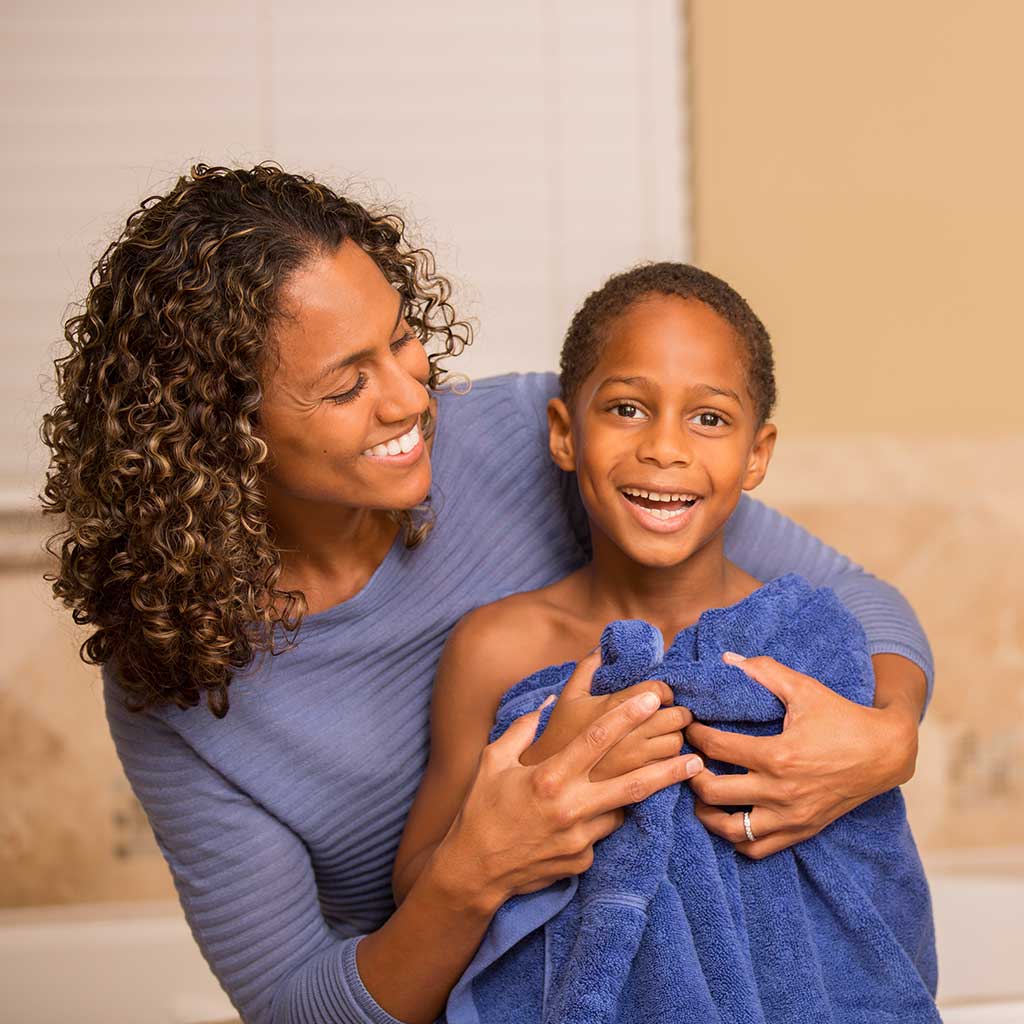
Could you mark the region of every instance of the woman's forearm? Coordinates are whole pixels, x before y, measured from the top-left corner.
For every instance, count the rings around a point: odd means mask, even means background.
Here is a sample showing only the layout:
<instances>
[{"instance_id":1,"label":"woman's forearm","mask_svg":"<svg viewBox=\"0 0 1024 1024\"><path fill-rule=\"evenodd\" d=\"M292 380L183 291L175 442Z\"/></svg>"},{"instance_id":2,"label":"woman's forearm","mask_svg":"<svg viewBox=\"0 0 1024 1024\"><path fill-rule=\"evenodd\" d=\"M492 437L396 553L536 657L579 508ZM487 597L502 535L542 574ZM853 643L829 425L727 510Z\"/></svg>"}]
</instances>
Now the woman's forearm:
<instances>
[{"instance_id":1,"label":"woman's forearm","mask_svg":"<svg viewBox=\"0 0 1024 1024\"><path fill-rule=\"evenodd\" d=\"M891 728L890 739L881 750L888 763L891 777L890 786L902 785L912 777L915 769L918 746L918 726L925 706L927 682L924 672L917 664L899 655L884 653L871 656L875 677L874 708L885 712Z\"/></svg>"},{"instance_id":2,"label":"woman's forearm","mask_svg":"<svg viewBox=\"0 0 1024 1024\"><path fill-rule=\"evenodd\" d=\"M430 1024L441 1014L450 992L475 953L501 901L480 891L442 842L432 854L393 915L381 928L362 939L357 948L357 964L360 978L373 999L392 1016L408 1024Z\"/></svg>"},{"instance_id":3,"label":"woman's forearm","mask_svg":"<svg viewBox=\"0 0 1024 1024\"><path fill-rule=\"evenodd\" d=\"M401 904L437 848L438 843L430 843L411 858L394 877L392 886L394 902L397 906Z\"/></svg>"},{"instance_id":4,"label":"woman's forearm","mask_svg":"<svg viewBox=\"0 0 1024 1024\"><path fill-rule=\"evenodd\" d=\"M890 708L902 710L911 716L915 723L920 720L924 707L927 684L925 673L916 663L900 655L889 653L880 653L872 656L876 684L875 689L874 706L878 708Z\"/></svg>"}]
</instances>

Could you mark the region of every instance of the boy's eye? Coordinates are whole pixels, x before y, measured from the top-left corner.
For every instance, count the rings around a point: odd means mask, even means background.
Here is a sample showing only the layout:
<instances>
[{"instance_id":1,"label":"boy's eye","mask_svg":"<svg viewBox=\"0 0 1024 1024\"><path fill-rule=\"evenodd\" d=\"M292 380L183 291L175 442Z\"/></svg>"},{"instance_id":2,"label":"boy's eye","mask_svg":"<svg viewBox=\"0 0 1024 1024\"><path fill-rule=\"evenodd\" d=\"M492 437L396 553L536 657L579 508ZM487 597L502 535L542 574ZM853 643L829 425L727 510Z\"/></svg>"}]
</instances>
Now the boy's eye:
<instances>
[{"instance_id":1,"label":"boy's eye","mask_svg":"<svg viewBox=\"0 0 1024 1024\"><path fill-rule=\"evenodd\" d=\"M713 428L724 424L724 420L719 414L711 412L701 412L697 418L700 425L706 427Z\"/></svg>"},{"instance_id":2,"label":"boy's eye","mask_svg":"<svg viewBox=\"0 0 1024 1024\"><path fill-rule=\"evenodd\" d=\"M634 418L639 415L639 409L634 405L627 403L619 403L613 406L613 408L617 415L623 418Z\"/></svg>"}]
</instances>

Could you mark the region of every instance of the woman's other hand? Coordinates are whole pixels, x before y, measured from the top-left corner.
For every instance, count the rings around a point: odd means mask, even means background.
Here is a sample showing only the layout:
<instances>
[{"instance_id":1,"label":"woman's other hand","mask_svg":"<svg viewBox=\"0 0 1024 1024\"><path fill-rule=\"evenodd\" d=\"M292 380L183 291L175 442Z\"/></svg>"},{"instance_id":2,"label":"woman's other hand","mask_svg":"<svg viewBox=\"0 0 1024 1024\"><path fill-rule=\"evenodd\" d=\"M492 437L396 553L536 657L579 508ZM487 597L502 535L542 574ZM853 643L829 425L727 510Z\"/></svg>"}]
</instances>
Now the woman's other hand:
<instances>
[{"instance_id":1,"label":"woman's other hand","mask_svg":"<svg viewBox=\"0 0 1024 1024\"><path fill-rule=\"evenodd\" d=\"M609 695L593 696L590 689L593 675L600 662L600 655L595 650L581 660L560 693L542 734L525 750L520 759L524 765L535 765L564 749L575 737L582 734L606 712L643 693L652 693L657 697L660 708L620 740L590 770L590 780L597 781L611 779L653 762L679 755L683 741L683 730L694 721L692 713L686 708L673 705L673 692L666 683L654 680L644 681Z\"/></svg>"},{"instance_id":2,"label":"woman's other hand","mask_svg":"<svg viewBox=\"0 0 1024 1024\"><path fill-rule=\"evenodd\" d=\"M917 725L924 702L925 676L915 664L897 655L876 655L873 659L876 676L876 706L868 708L849 701L811 677L799 673L766 656L729 661L776 695L786 707L783 732L776 736L754 737L722 731L697 723L686 728L687 741L705 756L748 769L746 774L718 776L706 769L691 780L697 816L708 830L732 842L738 851L756 860L811 837L833 821L869 799L912 778L917 755ZM748 840L741 813L728 813L722 806L751 806L749 822L755 841Z\"/></svg>"}]
</instances>

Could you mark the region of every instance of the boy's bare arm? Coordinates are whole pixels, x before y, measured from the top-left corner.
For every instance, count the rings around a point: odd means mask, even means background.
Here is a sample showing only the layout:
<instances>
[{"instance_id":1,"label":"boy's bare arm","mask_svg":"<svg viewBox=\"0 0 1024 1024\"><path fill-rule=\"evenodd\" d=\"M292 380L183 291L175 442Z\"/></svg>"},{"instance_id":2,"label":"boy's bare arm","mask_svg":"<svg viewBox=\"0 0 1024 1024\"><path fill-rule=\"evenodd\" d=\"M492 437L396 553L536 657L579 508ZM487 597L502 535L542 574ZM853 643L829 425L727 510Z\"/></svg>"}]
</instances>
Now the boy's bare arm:
<instances>
[{"instance_id":1,"label":"boy's bare arm","mask_svg":"<svg viewBox=\"0 0 1024 1024\"><path fill-rule=\"evenodd\" d=\"M394 901L399 905L455 821L476 773L501 697L509 686L555 659L557 630L530 595L516 595L469 613L453 630L440 659L431 708L431 755L409 816L396 857L392 879ZM594 665L584 672L582 663L563 689L541 740L520 757L521 764L537 764L564 749L575 737L583 735L605 712L648 690L656 694L663 707L610 749L589 774L593 782L624 776L645 765L678 757L682 741L682 730L693 721L688 709L672 705L672 692L663 682L646 681L605 697L590 697L589 688ZM686 778L703 768L699 757L687 758Z\"/></svg>"},{"instance_id":2,"label":"boy's bare arm","mask_svg":"<svg viewBox=\"0 0 1024 1024\"><path fill-rule=\"evenodd\" d=\"M392 880L395 902L399 905L454 821L476 771L480 754L487 742L501 696L519 677L514 664L522 659L522 638L514 625L499 621L505 617L491 605L465 615L451 633L440 658L431 704L430 755L421 784L407 820L394 865ZM517 651L505 649L512 646L511 638L516 638Z\"/></svg>"}]
</instances>

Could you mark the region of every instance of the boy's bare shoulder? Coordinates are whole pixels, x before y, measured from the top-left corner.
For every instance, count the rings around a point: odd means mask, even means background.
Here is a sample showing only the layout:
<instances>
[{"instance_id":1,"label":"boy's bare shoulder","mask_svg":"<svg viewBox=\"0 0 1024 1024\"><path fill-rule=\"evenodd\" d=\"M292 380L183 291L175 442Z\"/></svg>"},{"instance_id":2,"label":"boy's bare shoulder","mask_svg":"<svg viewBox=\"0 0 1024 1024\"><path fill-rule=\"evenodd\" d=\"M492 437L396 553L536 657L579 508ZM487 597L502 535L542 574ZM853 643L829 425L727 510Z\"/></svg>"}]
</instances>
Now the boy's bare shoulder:
<instances>
[{"instance_id":1,"label":"boy's bare shoulder","mask_svg":"<svg viewBox=\"0 0 1024 1024\"><path fill-rule=\"evenodd\" d=\"M511 595L475 609L464 616L450 633L442 658L446 673L460 678L472 673L475 685L498 697L513 684L540 668L558 661L559 640L564 632L566 614L558 602L558 583L551 586Z\"/></svg>"}]
</instances>

